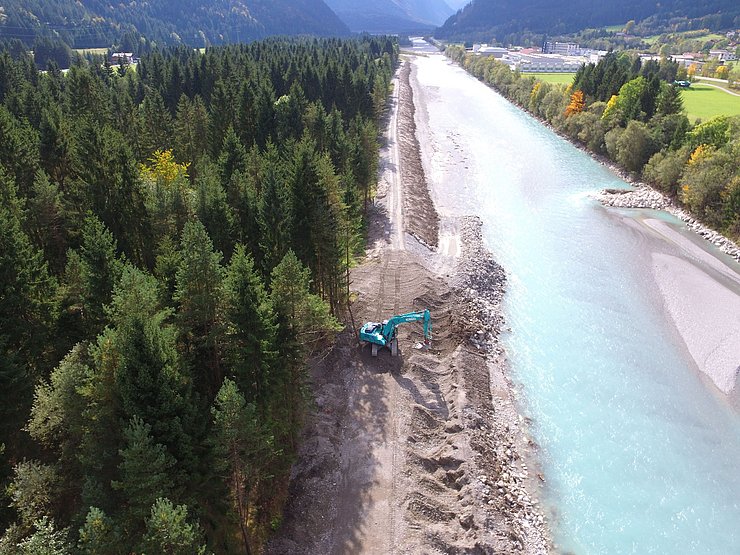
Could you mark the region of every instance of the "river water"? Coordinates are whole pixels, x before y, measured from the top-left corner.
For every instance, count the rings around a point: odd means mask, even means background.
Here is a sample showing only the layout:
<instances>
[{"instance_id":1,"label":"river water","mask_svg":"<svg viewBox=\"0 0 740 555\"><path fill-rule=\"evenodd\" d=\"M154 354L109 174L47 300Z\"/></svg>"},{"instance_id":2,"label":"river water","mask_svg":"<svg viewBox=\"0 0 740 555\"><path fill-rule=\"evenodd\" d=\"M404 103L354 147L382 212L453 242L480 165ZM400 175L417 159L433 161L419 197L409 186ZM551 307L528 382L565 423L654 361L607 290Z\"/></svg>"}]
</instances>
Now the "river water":
<instances>
[{"instance_id":1,"label":"river water","mask_svg":"<svg viewBox=\"0 0 740 555\"><path fill-rule=\"evenodd\" d=\"M541 495L550 515L557 550L582 554L603 553L720 554L740 553L740 417L729 401L698 368L668 311L653 268L657 255L689 263L715 285L720 278L711 269L719 265L732 277L723 284L733 303L740 299L738 265L697 239L674 218L665 214L605 209L588 198L588 193L606 187L627 187L621 179L438 54L415 59L417 119L425 167L435 201L443 217L473 212L482 217L487 244L509 275L505 310L509 331L504 340L523 411L532 419L532 434L537 442L547 485ZM702 249L712 265L690 256L681 243ZM643 221L649 219L682 240L670 241Z\"/></svg>"}]
</instances>

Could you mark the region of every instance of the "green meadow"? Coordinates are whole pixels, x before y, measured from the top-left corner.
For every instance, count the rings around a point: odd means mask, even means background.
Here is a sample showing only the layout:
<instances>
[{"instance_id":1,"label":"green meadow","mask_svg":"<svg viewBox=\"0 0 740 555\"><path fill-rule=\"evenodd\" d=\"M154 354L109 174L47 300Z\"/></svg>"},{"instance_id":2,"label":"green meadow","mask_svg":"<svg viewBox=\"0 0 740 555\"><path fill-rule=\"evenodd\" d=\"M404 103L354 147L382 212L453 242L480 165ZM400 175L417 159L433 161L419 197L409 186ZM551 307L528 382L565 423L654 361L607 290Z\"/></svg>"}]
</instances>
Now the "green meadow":
<instances>
[{"instance_id":1,"label":"green meadow","mask_svg":"<svg viewBox=\"0 0 740 555\"><path fill-rule=\"evenodd\" d=\"M526 73L522 76L528 76L530 75L544 82L559 84L571 84L576 73Z\"/></svg>"},{"instance_id":2,"label":"green meadow","mask_svg":"<svg viewBox=\"0 0 740 555\"><path fill-rule=\"evenodd\" d=\"M683 102L687 115L692 122L698 118L704 121L716 115L740 115L740 96L735 96L721 89L703 84L693 83L691 88L682 90L682 96Z\"/></svg>"}]
</instances>

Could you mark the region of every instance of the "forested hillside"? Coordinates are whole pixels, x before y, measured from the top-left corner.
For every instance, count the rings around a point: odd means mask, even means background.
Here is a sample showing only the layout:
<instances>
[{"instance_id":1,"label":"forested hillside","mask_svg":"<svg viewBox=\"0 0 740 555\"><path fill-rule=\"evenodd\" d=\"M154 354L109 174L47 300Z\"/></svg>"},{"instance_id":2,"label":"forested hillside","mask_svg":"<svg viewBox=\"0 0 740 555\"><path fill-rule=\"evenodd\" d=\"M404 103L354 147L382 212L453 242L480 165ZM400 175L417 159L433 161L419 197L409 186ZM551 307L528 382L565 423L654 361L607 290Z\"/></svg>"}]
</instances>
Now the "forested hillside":
<instances>
[{"instance_id":1,"label":"forested hillside","mask_svg":"<svg viewBox=\"0 0 740 555\"><path fill-rule=\"evenodd\" d=\"M29 57L0 54L0 326L0 514L2 554L69 553L110 554L149 553L254 552L278 521L306 401L304 391L306 359L330 345L339 326L336 317L347 301L347 267L362 244L363 216L375 179L378 153L377 120L384 107L398 46L386 37L358 40L271 40L198 52L188 48L157 50L143 58L136 71L100 66L74 66L66 75L56 70L40 74Z\"/></svg>"},{"instance_id":2,"label":"forested hillside","mask_svg":"<svg viewBox=\"0 0 740 555\"><path fill-rule=\"evenodd\" d=\"M704 223L738 241L740 236L740 117L718 116L692 126L684 112L679 88L672 84L681 71L677 63L667 58L644 62L626 53L610 53L597 64L583 65L570 86L540 82L536 77L511 71L507 65L490 57L475 56L459 46L449 46L446 52L475 76L494 87L512 101L551 124L556 130L598 154L605 155L634 176L642 178L678 201Z\"/></svg>"},{"instance_id":3,"label":"forested hillside","mask_svg":"<svg viewBox=\"0 0 740 555\"><path fill-rule=\"evenodd\" d=\"M550 36L578 31L584 29L623 24L630 20L640 21L650 17L655 27L659 19L668 30L674 30L675 25L681 25L681 30L702 28L715 29L734 28L740 25L740 4L735 0L671 0L657 3L651 0L626 0L622 2L595 2L591 0L555 0L543 3L537 0L475 0L449 19L434 33L437 38L456 40L473 40L511 42L507 37L519 35L526 32Z\"/></svg>"},{"instance_id":4,"label":"forested hillside","mask_svg":"<svg viewBox=\"0 0 740 555\"><path fill-rule=\"evenodd\" d=\"M425 28L433 28L443 23L453 12L444 0L380 0L370 3L363 0L326 0L328 4L353 31L382 32L394 32L410 31Z\"/></svg>"},{"instance_id":5,"label":"forested hillside","mask_svg":"<svg viewBox=\"0 0 740 555\"><path fill-rule=\"evenodd\" d=\"M145 3L129 0L113 3L96 0L5 0L2 5L4 16L0 18L0 39L18 38L31 46L37 37L60 39L75 48L106 47L126 41L126 47L130 52L141 37L166 45L182 43L196 47L258 39L271 35L311 34L321 36L338 36L348 34L348 29L322 0L183 0L176 2L168 0L151 0Z\"/></svg>"}]
</instances>

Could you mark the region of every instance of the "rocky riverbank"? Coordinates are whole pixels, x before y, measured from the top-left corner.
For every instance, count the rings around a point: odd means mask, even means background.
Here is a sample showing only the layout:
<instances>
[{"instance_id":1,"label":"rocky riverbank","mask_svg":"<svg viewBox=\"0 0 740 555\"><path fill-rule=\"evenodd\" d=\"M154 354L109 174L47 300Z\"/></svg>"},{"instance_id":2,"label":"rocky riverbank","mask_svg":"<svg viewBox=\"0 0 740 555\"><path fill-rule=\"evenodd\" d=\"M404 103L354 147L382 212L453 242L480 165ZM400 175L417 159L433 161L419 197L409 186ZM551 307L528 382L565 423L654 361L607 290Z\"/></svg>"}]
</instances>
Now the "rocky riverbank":
<instances>
[{"instance_id":1,"label":"rocky riverbank","mask_svg":"<svg viewBox=\"0 0 740 555\"><path fill-rule=\"evenodd\" d=\"M546 553L552 550L546 519L537 499L539 484L543 479L533 455L534 443L529 439L524 420L519 414L508 370L505 351L498 340L505 327L501 304L505 291L506 273L486 248L482 238L482 223L477 217L467 216L459 220L462 250L453 284L455 290L461 299L462 319L468 327L469 346L482 354L488 364L490 397L470 404L479 410L468 415L469 426L475 429L471 444L476 452L476 461L479 473L475 483L483 502L494 511L492 519L502 519L515 535L512 539L513 547L525 553L536 554Z\"/></svg>"},{"instance_id":2,"label":"rocky riverbank","mask_svg":"<svg viewBox=\"0 0 740 555\"><path fill-rule=\"evenodd\" d=\"M631 190L613 189L606 189L592 196L605 206L619 208L642 209L665 210L686 223L688 228L701 236L735 259L740 263L740 247L728 238L704 225L690 214L676 205L672 200L644 183L634 183L635 189Z\"/></svg>"}]
</instances>

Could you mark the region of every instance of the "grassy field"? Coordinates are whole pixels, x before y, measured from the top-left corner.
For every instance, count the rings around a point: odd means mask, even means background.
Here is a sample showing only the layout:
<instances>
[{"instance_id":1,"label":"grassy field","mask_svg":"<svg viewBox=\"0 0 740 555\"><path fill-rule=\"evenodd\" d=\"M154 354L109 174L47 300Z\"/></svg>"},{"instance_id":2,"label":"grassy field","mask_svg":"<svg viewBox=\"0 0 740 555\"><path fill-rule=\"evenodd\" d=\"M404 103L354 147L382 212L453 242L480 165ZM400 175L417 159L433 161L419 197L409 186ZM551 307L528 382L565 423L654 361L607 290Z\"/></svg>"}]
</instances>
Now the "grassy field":
<instances>
[{"instance_id":1,"label":"grassy field","mask_svg":"<svg viewBox=\"0 0 740 555\"><path fill-rule=\"evenodd\" d=\"M559 84L572 84L575 73L525 73L524 76L528 76L531 75L544 82Z\"/></svg>"},{"instance_id":2,"label":"grassy field","mask_svg":"<svg viewBox=\"0 0 740 555\"><path fill-rule=\"evenodd\" d=\"M698 84L709 84L720 87L723 89L740 94L740 90L736 89L730 89L729 84L725 81L707 81L704 83L702 83L703 80L701 76L696 76L695 79Z\"/></svg>"},{"instance_id":3,"label":"grassy field","mask_svg":"<svg viewBox=\"0 0 740 555\"><path fill-rule=\"evenodd\" d=\"M75 49L72 51L80 53L83 56L88 53L95 55L106 55L108 50L107 48L89 48L87 49Z\"/></svg>"},{"instance_id":4,"label":"grassy field","mask_svg":"<svg viewBox=\"0 0 740 555\"><path fill-rule=\"evenodd\" d=\"M682 98L687 115L692 122L699 117L704 121L716 115L740 115L740 96L734 96L722 90L702 84L694 83L691 88L682 90Z\"/></svg>"},{"instance_id":5,"label":"grassy field","mask_svg":"<svg viewBox=\"0 0 740 555\"><path fill-rule=\"evenodd\" d=\"M686 38L688 40L701 41L705 42L711 40L718 41L726 38L724 35L708 32L694 36L692 34L697 31L684 31L686 32L670 33L665 34L672 36L674 41L677 41L682 38ZM650 35L652 36L642 37L643 41L651 45L656 43L661 35Z\"/></svg>"}]
</instances>

